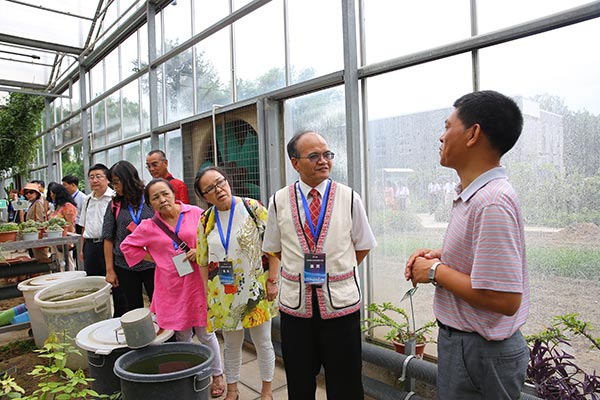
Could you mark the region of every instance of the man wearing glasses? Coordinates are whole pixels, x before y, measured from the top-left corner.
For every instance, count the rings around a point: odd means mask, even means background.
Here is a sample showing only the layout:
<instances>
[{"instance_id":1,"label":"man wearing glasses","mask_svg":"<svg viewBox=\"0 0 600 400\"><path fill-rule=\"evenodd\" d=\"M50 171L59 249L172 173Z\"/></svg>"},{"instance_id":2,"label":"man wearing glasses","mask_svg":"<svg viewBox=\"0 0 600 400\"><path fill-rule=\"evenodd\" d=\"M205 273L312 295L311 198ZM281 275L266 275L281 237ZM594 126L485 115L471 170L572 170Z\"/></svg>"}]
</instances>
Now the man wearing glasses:
<instances>
[{"instance_id":1,"label":"man wearing glasses","mask_svg":"<svg viewBox=\"0 0 600 400\"><path fill-rule=\"evenodd\" d=\"M106 272L102 232L104 217L107 207L114 194L114 190L109 187L109 169L103 164L95 164L90 169L88 173L88 178L92 192L84 199L80 221L83 231L84 244L82 249L83 254L84 268L88 276L105 276Z\"/></svg>"},{"instance_id":2,"label":"man wearing glasses","mask_svg":"<svg viewBox=\"0 0 600 400\"><path fill-rule=\"evenodd\" d=\"M152 150L147 154L146 161L146 167L153 178L162 178L169 181L175 192L175 199L180 201L186 204L190 204L188 189L185 183L178 179L174 178L172 174L168 170L168 161L166 158L166 154L161 150Z\"/></svg>"},{"instance_id":3,"label":"man wearing glasses","mask_svg":"<svg viewBox=\"0 0 600 400\"><path fill-rule=\"evenodd\" d=\"M314 131L305 131L295 135L286 146L292 166L299 174L300 180L276 192L269 202L267 227L264 236L263 251L275 253L281 260L281 269L278 281L269 280L268 285L279 285L279 305L281 313L281 337L289 400L315 399L316 379L322 365L325 372L327 398L331 400L356 400L364 398L361 376L362 363L360 318L361 296L357 267L376 244L360 196L349 187L329 179L334 156L323 137Z\"/></svg>"}]
</instances>

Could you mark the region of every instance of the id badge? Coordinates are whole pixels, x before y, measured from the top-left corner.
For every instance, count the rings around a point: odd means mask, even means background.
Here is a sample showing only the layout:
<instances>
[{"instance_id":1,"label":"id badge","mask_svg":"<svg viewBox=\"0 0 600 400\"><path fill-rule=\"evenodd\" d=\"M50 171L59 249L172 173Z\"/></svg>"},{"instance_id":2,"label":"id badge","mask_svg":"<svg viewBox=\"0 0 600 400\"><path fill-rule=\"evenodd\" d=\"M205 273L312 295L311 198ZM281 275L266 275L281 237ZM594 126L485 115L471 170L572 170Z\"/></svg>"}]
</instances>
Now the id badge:
<instances>
[{"instance_id":1,"label":"id badge","mask_svg":"<svg viewBox=\"0 0 600 400\"><path fill-rule=\"evenodd\" d=\"M180 277L182 277L194 271L193 270L191 263L186 259L186 253L180 253L172 257L173 262Z\"/></svg>"},{"instance_id":2,"label":"id badge","mask_svg":"<svg viewBox=\"0 0 600 400\"><path fill-rule=\"evenodd\" d=\"M319 285L324 284L326 279L326 253L306 253L304 256L304 279L306 284L310 284Z\"/></svg>"},{"instance_id":3,"label":"id badge","mask_svg":"<svg viewBox=\"0 0 600 400\"><path fill-rule=\"evenodd\" d=\"M134 222L132 221L127 225L126 229L131 233L137 228L137 224Z\"/></svg>"},{"instance_id":4,"label":"id badge","mask_svg":"<svg viewBox=\"0 0 600 400\"><path fill-rule=\"evenodd\" d=\"M226 285L233 285L234 283L233 269L233 265L231 261L219 261L219 272L218 272L221 284Z\"/></svg>"}]
</instances>

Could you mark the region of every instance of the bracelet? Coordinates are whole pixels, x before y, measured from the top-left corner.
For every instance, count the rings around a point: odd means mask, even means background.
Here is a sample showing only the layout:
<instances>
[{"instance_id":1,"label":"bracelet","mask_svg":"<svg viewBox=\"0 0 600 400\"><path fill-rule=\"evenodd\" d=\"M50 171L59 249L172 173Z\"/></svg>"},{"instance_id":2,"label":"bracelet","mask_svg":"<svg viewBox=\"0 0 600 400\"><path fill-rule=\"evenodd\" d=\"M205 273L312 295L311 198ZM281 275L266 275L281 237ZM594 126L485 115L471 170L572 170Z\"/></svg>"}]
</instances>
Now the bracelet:
<instances>
[{"instance_id":1,"label":"bracelet","mask_svg":"<svg viewBox=\"0 0 600 400\"><path fill-rule=\"evenodd\" d=\"M268 282L272 284L275 284L276 286L277 282L278 284L277 279L268 278L267 281Z\"/></svg>"}]
</instances>

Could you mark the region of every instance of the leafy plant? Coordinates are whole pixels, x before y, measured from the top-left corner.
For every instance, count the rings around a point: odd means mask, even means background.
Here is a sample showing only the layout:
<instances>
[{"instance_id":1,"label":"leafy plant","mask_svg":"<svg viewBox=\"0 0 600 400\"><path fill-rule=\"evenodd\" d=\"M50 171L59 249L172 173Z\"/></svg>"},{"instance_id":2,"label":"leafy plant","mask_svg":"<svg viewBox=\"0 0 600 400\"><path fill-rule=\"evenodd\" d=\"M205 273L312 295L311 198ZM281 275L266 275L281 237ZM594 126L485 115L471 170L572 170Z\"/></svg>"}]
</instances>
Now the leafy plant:
<instances>
[{"instance_id":1,"label":"leafy plant","mask_svg":"<svg viewBox=\"0 0 600 400\"><path fill-rule=\"evenodd\" d=\"M69 226L70 224L64 218L58 217L55 217L51 218L47 221L48 225L48 226L53 225L58 225L62 227Z\"/></svg>"},{"instance_id":2,"label":"leafy plant","mask_svg":"<svg viewBox=\"0 0 600 400\"><path fill-rule=\"evenodd\" d=\"M11 222L7 222L9 223L1 223L0 226L0 232L9 232L16 231L19 229L19 225L17 223Z\"/></svg>"},{"instance_id":3,"label":"leafy plant","mask_svg":"<svg viewBox=\"0 0 600 400\"><path fill-rule=\"evenodd\" d=\"M34 232L31 230L28 229L30 228L34 228L35 230L39 229L44 226L44 224L39 222L32 219L29 219L19 224L19 229L23 232Z\"/></svg>"},{"instance_id":4,"label":"leafy plant","mask_svg":"<svg viewBox=\"0 0 600 400\"><path fill-rule=\"evenodd\" d=\"M578 320L578 314L569 314L554 317L554 324L535 335L527 336L526 339L530 345L530 358L527 370L527 381L534 384L538 395L545 399L569 399L578 400L591 399L595 400L600 399L600 376L596 375L596 371L590 374L580 368L575 361L575 357L566 351L565 347L570 345L569 339L565 334L564 329L576 335L580 335L590 340L592 348L600 349L600 338L594 338L591 333L592 324Z\"/></svg>"},{"instance_id":5,"label":"leafy plant","mask_svg":"<svg viewBox=\"0 0 600 400\"><path fill-rule=\"evenodd\" d=\"M430 333L436 325L436 321L429 321L418 328L414 327L411 329L409 318L409 314L402 308L395 306L390 302L385 302L381 304L372 303L368 306L367 310L373 315L363 320L364 325L362 330L364 331L378 327L386 327L390 328L384 338L390 341L394 340L399 342L404 343L412 338L416 338L416 343L427 343L426 335ZM395 319L390 315L395 315Z\"/></svg>"},{"instance_id":6,"label":"leafy plant","mask_svg":"<svg viewBox=\"0 0 600 400\"><path fill-rule=\"evenodd\" d=\"M81 369L74 371L66 366L69 354L81 354L74 346L68 342L68 338L65 334L61 339L56 333L51 333L45 343L43 348L35 351L39 353L39 357L48 360L48 365L36 365L28 375L34 376L39 380L38 387L31 395L25 395L25 390L19 386L13 378L6 374L0 380L0 394L10 399L35 400L60 400L93 398L108 399L108 395L101 395L87 387L94 378L87 378Z\"/></svg>"},{"instance_id":7,"label":"leafy plant","mask_svg":"<svg viewBox=\"0 0 600 400\"><path fill-rule=\"evenodd\" d=\"M58 232L63 230L63 228L61 225L55 224L49 224L46 229L46 231L51 232Z\"/></svg>"}]
</instances>

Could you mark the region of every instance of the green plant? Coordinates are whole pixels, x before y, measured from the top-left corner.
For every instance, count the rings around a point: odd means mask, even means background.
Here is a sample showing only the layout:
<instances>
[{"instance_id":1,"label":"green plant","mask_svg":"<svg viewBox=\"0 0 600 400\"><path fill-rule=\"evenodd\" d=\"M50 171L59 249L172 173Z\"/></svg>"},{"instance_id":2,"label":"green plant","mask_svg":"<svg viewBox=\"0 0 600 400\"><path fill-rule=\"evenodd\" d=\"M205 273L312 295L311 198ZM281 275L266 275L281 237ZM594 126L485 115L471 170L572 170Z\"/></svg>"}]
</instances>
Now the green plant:
<instances>
[{"instance_id":1,"label":"green plant","mask_svg":"<svg viewBox=\"0 0 600 400\"><path fill-rule=\"evenodd\" d=\"M36 230L44 226L43 223L35 221L36 220L30 219L19 224L19 229L23 232L27 231L28 232L33 232L30 230L25 230L29 228L33 228Z\"/></svg>"},{"instance_id":2,"label":"green plant","mask_svg":"<svg viewBox=\"0 0 600 400\"><path fill-rule=\"evenodd\" d=\"M54 218L50 218L47 222L49 226L52 225L58 225L62 227L69 226L69 222L67 222L64 218L58 217L52 217Z\"/></svg>"},{"instance_id":3,"label":"green plant","mask_svg":"<svg viewBox=\"0 0 600 400\"><path fill-rule=\"evenodd\" d=\"M56 224L48 224L46 230L50 232L56 232L64 230L62 229L64 228L60 225Z\"/></svg>"},{"instance_id":4,"label":"green plant","mask_svg":"<svg viewBox=\"0 0 600 400\"><path fill-rule=\"evenodd\" d=\"M30 226L22 229L21 230L22 233L37 233L38 231L39 230L35 227Z\"/></svg>"},{"instance_id":5,"label":"green plant","mask_svg":"<svg viewBox=\"0 0 600 400\"><path fill-rule=\"evenodd\" d=\"M372 303L367 307L367 311L372 315L363 320L363 331L379 327L388 327L389 330L385 336L385 339L390 341L394 340L403 343L415 337L417 344L428 342L426 335L430 333L436 325L436 321L428 321L417 329L414 325L414 320L412 329L410 324L409 315L404 309L396 306L389 302L385 302L381 304ZM395 315L395 319L392 315Z\"/></svg>"},{"instance_id":6,"label":"green plant","mask_svg":"<svg viewBox=\"0 0 600 400\"><path fill-rule=\"evenodd\" d=\"M87 378L81 369L74 371L66 366L69 354L80 354L78 350L69 342L69 338L63 334L61 338L55 333L51 333L45 343L43 348L35 351L39 353L39 357L48 361L48 365L37 365L28 374L35 377L39 380L38 387L32 394L26 396L24 391L13 378L6 374L0 380L0 394L10 399L35 400L60 400L93 398L108 399L108 395L101 395L87 387L94 378Z\"/></svg>"},{"instance_id":7,"label":"green plant","mask_svg":"<svg viewBox=\"0 0 600 400\"><path fill-rule=\"evenodd\" d=\"M12 222L9 222L5 223L1 223L0 226L0 232L9 232L16 231L19 229L19 225L16 223Z\"/></svg>"}]
</instances>

